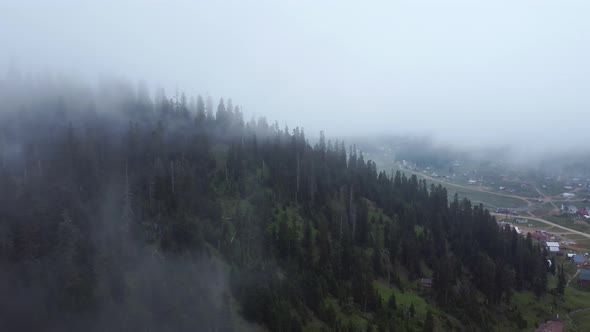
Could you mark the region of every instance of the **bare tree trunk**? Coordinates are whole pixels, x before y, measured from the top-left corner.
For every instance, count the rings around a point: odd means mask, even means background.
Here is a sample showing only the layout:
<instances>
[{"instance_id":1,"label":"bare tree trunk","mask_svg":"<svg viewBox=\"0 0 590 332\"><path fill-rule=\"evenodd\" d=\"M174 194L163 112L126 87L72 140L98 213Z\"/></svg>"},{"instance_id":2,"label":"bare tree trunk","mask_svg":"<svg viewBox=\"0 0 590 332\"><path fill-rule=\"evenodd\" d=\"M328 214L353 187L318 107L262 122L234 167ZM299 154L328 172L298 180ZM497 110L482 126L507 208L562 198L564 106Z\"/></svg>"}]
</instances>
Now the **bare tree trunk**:
<instances>
[{"instance_id":1,"label":"bare tree trunk","mask_svg":"<svg viewBox=\"0 0 590 332\"><path fill-rule=\"evenodd\" d=\"M352 224L352 235L353 239L355 238L356 224L356 219L354 206L353 201L353 186L351 185L350 191L349 202L349 206L350 220Z\"/></svg>"},{"instance_id":2,"label":"bare tree trunk","mask_svg":"<svg viewBox=\"0 0 590 332\"><path fill-rule=\"evenodd\" d=\"M0 165L3 170L5 167L6 160L5 153L6 147L4 134L1 134L0 137Z\"/></svg>"},{"instance_id":3,"label":"bare tree trunk","mask_svg":"<svg viewBox=\"0 0 590 332\"><path fill-rule=\"evenodd\" d=\"M175 186L174 169L174 162L172 161L170 161L171 179L171 185L172 193L176 192L175 191Z\"/></svg>"},{"instance_id":4,"label":"bare tree trunk","mask_svg":"<svg viewBox=\"0 0 590 332\"><path fill-rule=\"evenodd\" d=\"M155 184L153 180L148 180L148 198L150 206L151 208L153 201L153 192Z\"/></svg>"},{"instance_id":5,"label":"bare tree trunk","mask_svg":"<svg viewBox=\"0 0 590 332\"><path fill-rule=\"evenodd\" d=\"M300 159L299 154L297 154L296 167L296 186L295 201L297 205L298 203L298 196L300 185Z\"/></svg>"},{"instance_id":6,"label":"bare tree trunk","mask_svg":"<svg viewBox=\"0 0 590 332\"><path fill-rule=\"evenodd\" d=\"M224 165L225 177L226 181L230 181L228 179L228 174L227 163L226 161Z\"/></svg>"}]
</instances>

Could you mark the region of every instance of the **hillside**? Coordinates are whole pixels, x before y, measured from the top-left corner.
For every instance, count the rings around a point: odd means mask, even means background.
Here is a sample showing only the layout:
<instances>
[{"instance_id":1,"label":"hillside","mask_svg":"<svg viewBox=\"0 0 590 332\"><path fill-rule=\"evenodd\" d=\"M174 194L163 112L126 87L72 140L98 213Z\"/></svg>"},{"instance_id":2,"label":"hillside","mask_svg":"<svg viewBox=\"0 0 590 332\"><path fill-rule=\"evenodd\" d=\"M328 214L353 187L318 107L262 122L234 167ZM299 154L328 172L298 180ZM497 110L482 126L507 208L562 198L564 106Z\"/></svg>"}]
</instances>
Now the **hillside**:
<instances>
[{"instance_id":1,"label":"hillside","mask_svg":"<svg viewBox=\"0 0 590 332\"><path fill-rule=\"evenodd\" d=\"M239 108L222 99L215 108L210 100L160 96L153 101L146 93L123 90L113 94L80 94L76 91L24 96L6 103L0 113L0 321L7 330L214 331L269 330L274 331L376 331L516 330L533 327L518 303L525 295L534 299L558 299L558 291L548 295L547 253L528 237L524 238L509 229L501 229L485 207L447 195L447 190L410 175L378 173L376 165L354 149L321 136L316 145L308 141L302 128L282 129L263 120L245 122Z\"/></svg>"}]
</instances>

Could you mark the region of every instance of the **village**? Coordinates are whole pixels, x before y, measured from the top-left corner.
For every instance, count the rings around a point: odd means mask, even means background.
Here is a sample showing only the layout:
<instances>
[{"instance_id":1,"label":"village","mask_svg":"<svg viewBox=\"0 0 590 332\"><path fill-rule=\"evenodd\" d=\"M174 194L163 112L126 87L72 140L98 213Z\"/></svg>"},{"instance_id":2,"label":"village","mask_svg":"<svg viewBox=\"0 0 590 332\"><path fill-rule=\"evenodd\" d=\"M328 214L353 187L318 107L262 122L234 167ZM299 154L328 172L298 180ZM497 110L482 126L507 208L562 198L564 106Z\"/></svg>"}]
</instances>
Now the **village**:
<instances>
[{"instance_id":1,"label":"village","mask_svg":"<svg viewBox=\"0 0 590 332\"><path fill-rule=\"evenodd\" d=\"M509 227L522 237L529 237L546 255L548 271L555 271L558 266L563 266L567 276L566 302L560 308L563 317L551 312L552 304L534 301L521 303L525 307L535 307L538 312L545 311L545 315L537 316L546 322L535 327L535 331L545 332L566 331L574 330L573 317L579 321L590 303L590 173L584 170L568 173L560 172L549 174L537 173L509 167L502 162L490 158L485 161L462 160L425 162L425 157L419 162L406 159L396 159L395 149L381 147L366 157L377 160L378 167L385 169L393 167L409 176L415 175L431 184L444 186L447 190L449 201L456 195L460 199L467 198L474 204L481 204L495 217L499 227ZM432 279L420 279L421 287L431 287ZM553 275L550 287L555 287L556 277Z\"/></svg>"},{"instance_id":2,"label":"village","mask_svg":"<svg viewBox=\"0 0 590 332\"><path fill-rule=\"evenodd\" d=\"M461 162L455 161L446 169L436 169L430 166L420 167L413 163L403 160L394 162L400 170L411 173L435 183L440 183L446 187L450 196L456 194L477 203L484 204L496 218L499 227L508 227L524 238L528 236L546 252L548 270L554 264L563 266L568 274L568 284L572 287L576 285L576 292L590 293L590 202L590 177L574 177L568 178L564 176L525 179L522 175L498 175L491 171L463 170ZM535 330L542 332L566 331L566 322L557 316L552 316Z\"/></svg>"},{"instance_id":3,"label":"village","mask_svg":"<svg viewBox=\"0 0 590 332\"><path fill-rule=\"evenodd\" d=\"M587 248L579 246L577 242L566 239L560 234L553 233L543 230L535 229L527 224L528 220L525 218L516 218L512 219L503 219L497 222L500 227L505 228L507 227L514 231L521 236L528 236L528 234L547 252L548 258L553 257L560 257L572 263L576 268L580 269L577 280L579 284L590 285L590 267L589 252L586 252ZM548 260L548 265L552 265L551 260ZM522 226L517 226L519 224Z\"/></svg>"}]
</instances>

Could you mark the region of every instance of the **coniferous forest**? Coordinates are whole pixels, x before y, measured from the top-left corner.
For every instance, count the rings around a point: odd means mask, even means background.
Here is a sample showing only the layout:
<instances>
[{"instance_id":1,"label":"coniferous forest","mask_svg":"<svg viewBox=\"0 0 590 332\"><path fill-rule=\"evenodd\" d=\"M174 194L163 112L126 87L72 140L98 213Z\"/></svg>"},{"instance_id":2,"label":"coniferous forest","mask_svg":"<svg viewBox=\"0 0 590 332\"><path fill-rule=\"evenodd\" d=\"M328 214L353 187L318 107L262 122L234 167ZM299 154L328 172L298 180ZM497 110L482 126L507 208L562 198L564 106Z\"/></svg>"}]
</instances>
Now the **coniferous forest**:
<instances>
[{"instance_id":1,"label":"coniferous forest","mask_svg":"<svg viewBox=\"0 0 590 332\"><path fill-rule=\"evenodd\" d=\"M380 170L349 142L333 141L321 134L318 140L309 140L301 127L282 128L263 119L247 120L231 99L215 101L204 97L168 96L161 91L152 98L145 89L116 85L90 91L76 88L50 89L21 83L20 94L12 93L6 81L0 107L0 322L6 331L234 331L251 330L288 331L400 331L493 330L500 319L515 329L523 328L523 318L511 303L513 293L527 289L542 297L547 287L547 254L529 238L500 227L484 207L448 195L445 188L390 170ZM417 304L402 305L398 294L417 294L429 305L422 312ZM431 288L420 286L424 279L432 280Z\"/></svg>"}]
</instances>

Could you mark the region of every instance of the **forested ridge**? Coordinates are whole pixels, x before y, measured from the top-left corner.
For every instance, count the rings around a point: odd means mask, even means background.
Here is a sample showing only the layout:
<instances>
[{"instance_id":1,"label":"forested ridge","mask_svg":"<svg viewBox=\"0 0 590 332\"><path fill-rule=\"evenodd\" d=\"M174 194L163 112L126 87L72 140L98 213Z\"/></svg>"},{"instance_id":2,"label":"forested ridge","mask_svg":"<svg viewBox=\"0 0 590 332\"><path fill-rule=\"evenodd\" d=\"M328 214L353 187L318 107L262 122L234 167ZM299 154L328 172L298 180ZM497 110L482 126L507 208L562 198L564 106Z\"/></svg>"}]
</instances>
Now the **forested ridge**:
<instances>
[{"instance_id":1,"label":"forested ridge","mask_svg":"<svg viewBox=\"0 0 590 332\"><path fill-rule=\"evenodd\" d=\"M153 99L142 89L116 89L116 93L99 94L55 93L13 99L0 107L0 327L13 331L107 330L112 331L235 331L252 328L246 320L271 331L373 331L494 330L499 320L516 330L526 324L510 301L514 291L531 290L540 297L547 291L547 254L528 237L521 237L508 228L502 230L484 207L447 196L446 189L403 174L380 171L353 146L327 140L322 133L317 143L308 141L302 128L291 129L268 124L265 119L245 121L239 107L221 99L216 105L208 98L167 97L162 91ZM426 303L422 311L411 305L401 305L394 294L417 293ZM432 279L432 288L419 286L421 278Z\"/></svg>"}]
</instances>

